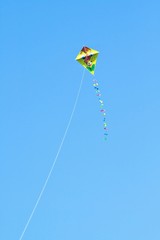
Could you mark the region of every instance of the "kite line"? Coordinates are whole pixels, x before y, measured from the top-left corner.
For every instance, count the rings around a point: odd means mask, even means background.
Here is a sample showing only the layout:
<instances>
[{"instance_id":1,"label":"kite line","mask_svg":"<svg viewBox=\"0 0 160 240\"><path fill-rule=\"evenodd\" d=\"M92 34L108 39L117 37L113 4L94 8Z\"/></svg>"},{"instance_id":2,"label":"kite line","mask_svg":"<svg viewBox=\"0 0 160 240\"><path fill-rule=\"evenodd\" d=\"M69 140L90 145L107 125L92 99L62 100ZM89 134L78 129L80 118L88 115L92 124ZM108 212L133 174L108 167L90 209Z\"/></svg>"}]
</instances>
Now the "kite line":
<instances>
[{"instance_id":1,"label":"kite line","mask_svg":"<svg viewBox=\"0 0 160 240\"><path fill-rule=\"evenodd\" d=\"M46 188L48 182L50 178L56 163L59 155L61 151L62 147L66 137L72 120L77 104L80 94L84 77L85 71L85 69L84 68L81 80L77 94L70 117L65 131L60 144L59 148L55 157L53 161L52 165L44 183L44 184L40 192L36 202L30 215L25 226L21 235L19 239L19 240L23 240L22 239L29 225L36 210L39 203Z\"/></svg>"}]
</instances>

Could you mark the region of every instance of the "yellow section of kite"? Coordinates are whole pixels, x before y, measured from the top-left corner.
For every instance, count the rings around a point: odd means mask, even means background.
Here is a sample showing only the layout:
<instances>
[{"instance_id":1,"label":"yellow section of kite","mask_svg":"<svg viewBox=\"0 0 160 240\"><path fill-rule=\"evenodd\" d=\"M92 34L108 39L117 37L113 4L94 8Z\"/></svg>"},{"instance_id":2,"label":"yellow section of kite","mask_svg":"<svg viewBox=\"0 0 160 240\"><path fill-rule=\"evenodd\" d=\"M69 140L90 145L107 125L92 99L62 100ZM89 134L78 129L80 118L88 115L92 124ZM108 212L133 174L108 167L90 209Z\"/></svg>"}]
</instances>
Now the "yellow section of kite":
<instances>
[{"instance_id":1,"label":"yellow section of kite","mask_svg":"<svg viewBox=\"0 0 160 240\"><path fill-rule=\"evenodd\" d=\"M81 65L85 68L93 75L94 75L95 69L96 64L98 55L99 53L98 51L91 48L89 48L85 46L86 47L83 47L77 56L76 59Z\"/></svg>"}]
</instances>

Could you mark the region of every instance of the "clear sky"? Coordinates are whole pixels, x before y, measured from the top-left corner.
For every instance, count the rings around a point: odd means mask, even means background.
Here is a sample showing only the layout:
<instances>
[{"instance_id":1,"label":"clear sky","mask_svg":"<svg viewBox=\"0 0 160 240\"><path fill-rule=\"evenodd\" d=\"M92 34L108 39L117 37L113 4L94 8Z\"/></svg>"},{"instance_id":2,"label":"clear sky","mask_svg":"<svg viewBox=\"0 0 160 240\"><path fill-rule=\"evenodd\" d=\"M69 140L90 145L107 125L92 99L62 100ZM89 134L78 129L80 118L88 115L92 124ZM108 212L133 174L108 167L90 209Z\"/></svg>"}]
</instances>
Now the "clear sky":
<instances>
[{"instance_id":1,"label":"clear sky","mask_svg":"<svg viewBox=\"0 0 160 240\"><path fill-rule=\"evenodd\" d=\"M64 1L36 0L20 1L2 0L0 4L0 44L1 48L0 65L0 149L0 186L1 190L0 203L0 240L19 240L21 234L33 208L55 157L69 119L82 75L83 69L80 64L75 61L76 56L83 45L96 49L100 52L97 63L96 74L105 104L109 134L107 141L103 140L103 125L98 103L92 83L92 76L86 71L80 96L74 116L56 165L40 202L24 236L23 240L136 240L160 240L160 95L160 0L130 0Z\"/></svg>"}]
</instances>

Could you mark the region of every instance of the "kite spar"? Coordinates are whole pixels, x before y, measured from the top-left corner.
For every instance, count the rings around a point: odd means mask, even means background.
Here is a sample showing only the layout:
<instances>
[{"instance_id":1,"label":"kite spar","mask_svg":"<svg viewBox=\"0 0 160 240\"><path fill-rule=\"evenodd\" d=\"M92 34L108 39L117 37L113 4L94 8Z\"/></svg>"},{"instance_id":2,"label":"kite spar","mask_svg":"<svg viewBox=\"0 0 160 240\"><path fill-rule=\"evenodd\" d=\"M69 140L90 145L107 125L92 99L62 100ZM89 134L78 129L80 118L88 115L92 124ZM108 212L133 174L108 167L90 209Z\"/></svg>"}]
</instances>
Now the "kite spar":
<instances>
[{"instance_id":1,"label":"kite spar","mask_svg":"<svg viewBox=\"0 0 160 240\"><path fill-rule=\"evenodd\" d=\"M99 53L98 51L88 47L84 46L78 54L76 58L77 61L93 75L94 75L95 71L96 64L98 55ZM104 108L104 103L102 99L102 95L100 91L98 82L94 77L93 79L93 86L96 92L96 97L97 95L100 105L100 111L103 117L103 123L104 135L104 139L107 140L107 134L108 136L107 129L106 116L106 112Z\"/></svg>"}]
</instances>

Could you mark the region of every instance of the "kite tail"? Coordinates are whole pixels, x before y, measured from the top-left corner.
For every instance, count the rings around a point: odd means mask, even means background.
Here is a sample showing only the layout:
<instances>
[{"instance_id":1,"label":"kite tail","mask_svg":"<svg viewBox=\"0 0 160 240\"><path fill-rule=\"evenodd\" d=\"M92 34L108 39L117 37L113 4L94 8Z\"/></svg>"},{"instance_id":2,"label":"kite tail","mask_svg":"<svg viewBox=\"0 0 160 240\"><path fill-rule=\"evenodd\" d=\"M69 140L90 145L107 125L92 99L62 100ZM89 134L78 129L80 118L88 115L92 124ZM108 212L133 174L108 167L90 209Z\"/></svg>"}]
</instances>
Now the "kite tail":
<instances>
[{"instance_id":1,"label":"kite tail","mask_svg":"<svg viewBox=\"0 0 160 240\"><path fill-rule=\"evenodd\" d=\"M103 123L104 135L104 139L107 140L108 131L106 119L106 110L104 108L104 102L103 102L101 93L99 89L99 85L97 81L98 80L93 79L93 86L96 92L96 97L97 95L100 105L100 111L103 117Z\"/></svg>"}]
</instances>

